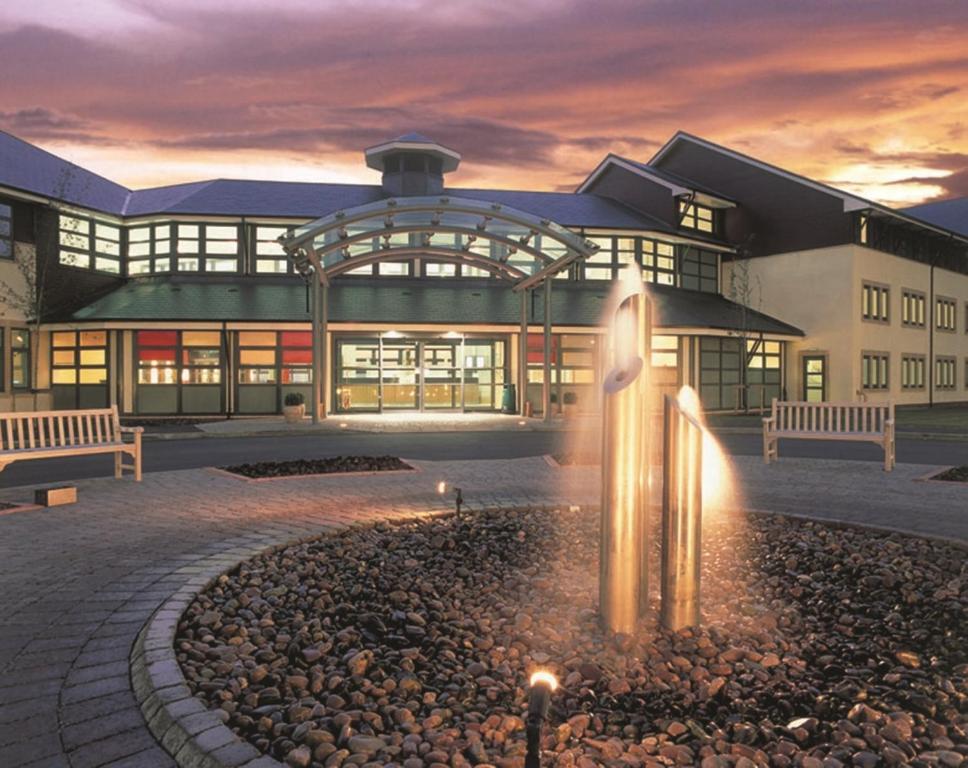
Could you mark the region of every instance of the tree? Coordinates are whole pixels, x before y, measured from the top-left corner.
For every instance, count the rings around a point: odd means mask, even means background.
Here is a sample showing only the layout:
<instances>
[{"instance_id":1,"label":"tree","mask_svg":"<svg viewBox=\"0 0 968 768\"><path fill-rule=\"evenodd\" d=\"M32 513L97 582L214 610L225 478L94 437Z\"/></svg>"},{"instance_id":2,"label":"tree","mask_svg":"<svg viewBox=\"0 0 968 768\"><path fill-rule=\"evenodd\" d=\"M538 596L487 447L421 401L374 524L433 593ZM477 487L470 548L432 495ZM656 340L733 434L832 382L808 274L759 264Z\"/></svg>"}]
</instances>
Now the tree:
<instances>
[{"instance_id":1,"label":"tree","mask_svg":"<svg viewBox=\"0 0 968 768\"><path fill-rule=\"evenodd\" d=\"M750 267L752 234L738 249L732 263L726 296L737 306L737 322L733 333L739 340L741 365L740 370L740 390L742 394L742 407L745 413L749 413L749 392L748 373L749 363L758 350L758 345L762 343L761 337L752 335L752 314L762 304L762 286L759 276L751 272ZM749 343L750 339L756 341L751 349Z\"/></svg>"}]
</instances>

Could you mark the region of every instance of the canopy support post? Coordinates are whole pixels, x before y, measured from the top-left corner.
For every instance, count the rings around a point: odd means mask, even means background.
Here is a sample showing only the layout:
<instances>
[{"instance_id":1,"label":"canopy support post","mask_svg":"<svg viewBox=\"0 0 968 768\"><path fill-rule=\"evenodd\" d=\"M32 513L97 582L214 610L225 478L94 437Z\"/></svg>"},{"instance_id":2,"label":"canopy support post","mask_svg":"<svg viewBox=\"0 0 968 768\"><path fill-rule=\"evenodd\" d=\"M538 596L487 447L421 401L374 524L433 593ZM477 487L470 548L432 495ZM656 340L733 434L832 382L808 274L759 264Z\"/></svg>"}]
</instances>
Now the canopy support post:
<instances>
[{"instance_id":1,"label":"canopy support post","mask_svg":"<svg viewBox=\"0 0 968 768\"><path fill-rule=\"evenodd\" d=\"M312 423L317 424L326 417L327 336L328 292L328 285L321 281L319 275L314 273L312 277L313 282L311 306L312 314L312 416Z\"/></svg>"},{"instance_id":2,"label":"canopy support post","mask_svg":"<svg viewBox=\"0 0 968 768\"><path fill-rule=\"evenodd\" d=\"M520 323L518 357L518 412L522 417L526 415L526 409L528 378L527 374L528 358L528 291L523 289L520 293Z\"/></svg>"},{"instance_id":3,"label":"canopy support post","mask_svg":"<svg viewBox=\"0 0 968 768\"><path fill-rule=\"evenodd\" d=\"M543 418L546 423L550 423L552 419L551 404L551 364L552 338L551 331L552 327L551 320L551 277L547 276L544 282L544 308L543 349L543 381L542 386L543 408Z\"/></svg>"}]
</instances>

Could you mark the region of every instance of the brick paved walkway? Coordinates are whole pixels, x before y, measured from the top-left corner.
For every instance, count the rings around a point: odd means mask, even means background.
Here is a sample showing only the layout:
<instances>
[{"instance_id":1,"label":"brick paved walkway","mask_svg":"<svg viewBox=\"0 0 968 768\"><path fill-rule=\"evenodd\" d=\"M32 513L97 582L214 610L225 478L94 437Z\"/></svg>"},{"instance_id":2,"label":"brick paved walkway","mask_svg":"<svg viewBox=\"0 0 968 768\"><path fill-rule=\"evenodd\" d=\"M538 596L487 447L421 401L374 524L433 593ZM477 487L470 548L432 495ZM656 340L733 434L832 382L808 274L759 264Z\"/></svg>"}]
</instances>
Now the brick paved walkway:
<instances>
[{"instance_id":1,"label":"brick paved walkway","mask_svg":"<svg viewBox=\"0 0 968 768\"><path fill-rule=\"evenodd\" d=\"M68 507L0 514L0 766L149 768L174 765L147 731L131 690L128 660L135 637L155 608L201 570L197 563L206 557L260 545L271 546L329 530L336 526L381 517L414 515L451 507L452 499L437 496L434 485L441 479L461 486L470 507L597 503L597 469L586 467L552 469L542 458L468 462L413 462L420 472L284 480L251 484L203 469L149 474L141 484L104 478L79 482L79 502ZM834 518L968 539L968 488L912 482L928 468L903 466L887 477L874 463L789 460L767 467L754 458L738 458L737 465L750 507ZM26 488L0 491L0 500L30 498Z\"/></svg>"}]
</instances>

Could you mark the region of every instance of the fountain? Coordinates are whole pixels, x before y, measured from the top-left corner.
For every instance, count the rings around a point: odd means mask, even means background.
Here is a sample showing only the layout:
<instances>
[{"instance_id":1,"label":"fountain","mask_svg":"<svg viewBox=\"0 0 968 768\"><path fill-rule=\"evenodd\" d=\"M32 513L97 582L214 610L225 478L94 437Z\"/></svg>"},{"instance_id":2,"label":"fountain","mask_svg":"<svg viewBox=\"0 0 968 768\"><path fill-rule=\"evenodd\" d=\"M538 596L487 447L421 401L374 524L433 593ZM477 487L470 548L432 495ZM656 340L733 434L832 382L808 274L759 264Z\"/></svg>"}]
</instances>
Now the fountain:
<instances>
[{"instance_id":1,"label":"fountain","mask_svg":"<svg viewBox=\"0 0 968 768\"><path fill-rule=\"evenodd\" d=\"M609 334L608 359L610 370L603 383L602 489L599 600L603 626L613 633L633 634L648 605L648 565L653 415L649 382L651 347L651 304L634 269L625 269L628 277L620 290L631 295L619 295ZM660 622L672 630L699 623L699 597L704 429L692 409L698 405L666 396L663 411L662 555L660 569L661 606Z\"/></svg>"}]
</instances>

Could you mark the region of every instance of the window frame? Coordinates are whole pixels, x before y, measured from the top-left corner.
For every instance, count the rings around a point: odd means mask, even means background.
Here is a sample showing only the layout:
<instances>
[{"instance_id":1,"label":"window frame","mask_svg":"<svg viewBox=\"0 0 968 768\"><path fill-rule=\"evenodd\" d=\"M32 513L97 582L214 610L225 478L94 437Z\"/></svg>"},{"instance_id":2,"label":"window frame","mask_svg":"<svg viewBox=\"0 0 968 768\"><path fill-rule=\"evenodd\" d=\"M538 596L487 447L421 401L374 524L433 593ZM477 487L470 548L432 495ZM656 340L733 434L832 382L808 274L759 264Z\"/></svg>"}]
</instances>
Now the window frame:
<instances>
[{"instance_id":1,"label":"window frame","mask_svg":"<svg viewBox=\"0 0 968 768\"><path fill-rule=\"evenodd\" d=\"M78 269L83 271L120 277L126 273L127 256L126 227L121 223L70 210L61 210L57 212L57 265L62 268ZM86 225L86 231L81 231L65 226L65 220L72 220ZM65 261L65 255L86 258L86 264L75 264ZM113 229L116 237L106 237L98 230L103 227ZM116 254L112 254L100 245L102 243L113 243L116 249ZM99 267L100 262L109 262L114 265L115 269L104 269ZM81 246L81 241L85 241L85 245ZM75 238L78 242L70 242Z\"/></svg>"},{"instance_id":2,"label":"window frame","mask_svg":"<svg viewBox=\"0 0 968 768\"><path fill-rule=\"evenodd\" d=\"M31 391L32 387L32 340L29 328L12 327L9 347L11 378L11 392ZM13 376L18 367L14 360L21 355L24 359L24 383L19 386L15 384ZM14 335L21 332L25 335L27 343L23 346L14 346Z\"/></svg>"},{"instance_id":3,"label":"window frame","mask_svg":"<svg viewBox=\"0 0 968 768\"><path fill-rule=\"evenodd\" d=\"M901 288L901 326L907 328L919 329L924 330L927 326L927 296L925 292L914 289L906 288ZM914 313L920 317L920 321L907 319L906 318L909 300L911 303L911 310L921 310Z\"/></svg>"},{"instance_id":4,"label":"window frame","mask_svg":"<svg viewBox=\"0 0 968 768\"><path fill-rule=\"evenodd\" d=\"M4 248L0 247L0 260L11 261L15 261L14 226L14 212L13 205L5 200L0 199L0 245L7 244L7 252L4 254ZM6 223L6 232L3 232L3 224Z\"/></svg>"},{"instance_id":5,"label":"window frame","mask_svg":"<svg viewBox=\"0 0 968 768\"><path fill-rule=\"evenodd\" d=\"M902 353L901 358L901 390L909 392L912 391L925 391L927 383L927 359L926 355L917 353ZM914 373L914 383L911 383L911 377L909 373Z\"/></svg>"},{"instance_id":6,"label":"window frame","mask_svg":"<svg viewBox=\"0 0 968 768\"><path fill-rule=\"evenodd\" d=\"M891 290L889 285L865 280L862 283L861 312L861 319L866 322L889 325L891 316ZM873 300L877 305L876 313L870 311L870 305Z\"/></svg>"},{"instance_id":7,"label":"window frame","mask_svg":"<svg viewBox=\"0 0 968 768\"><path fill-rule=\"evenodd\" d=\"M717 208L697 202L689 197L679 197L677 206L678 226L684 228L714 236L720 234L720 216ZM700 225L708 221L708 228ZM701 214L708 213L708 217Z\"/></svg>"},{"instance_id":8,"label":"window frame","mask_svg":"<svg viewBox=\"0 0 968 768\"><path fill-rule=\"evenodd\" d=\"M953 391L957 389L957 357L952 355L935 355L935 375L933 384L935 391ZM950 381L948 376L943 374L950 374Z\"/></svg>"},{"instance_id":9,"label":"window frame","mask_svg":"<svg viewBox=\"0 0 968 768\"><path fill-rule=\"evenodd\" d=\"M934 318L935 330L940 332L949 333L955 333L957 329L957 309L958 303L956 299L945 296L935 295ZM948 322L947 314L944 310L950 310L950 325Z\"/></svg>"},{"instance_id":10,"label":"window frame","mask_svg":"<svg viewBox=\"0 0 968 768\"><path fill-rule=\"evenodd\" d=\"M890 391L890 353L885 351L878 351L862 350L861 355L861 371L860 382L862 391ZM876 384L871 381L868 366L869 362L876 363ZM881 377L881 365L883 361L883 377Z\"/></svg>"}]
</instances>

